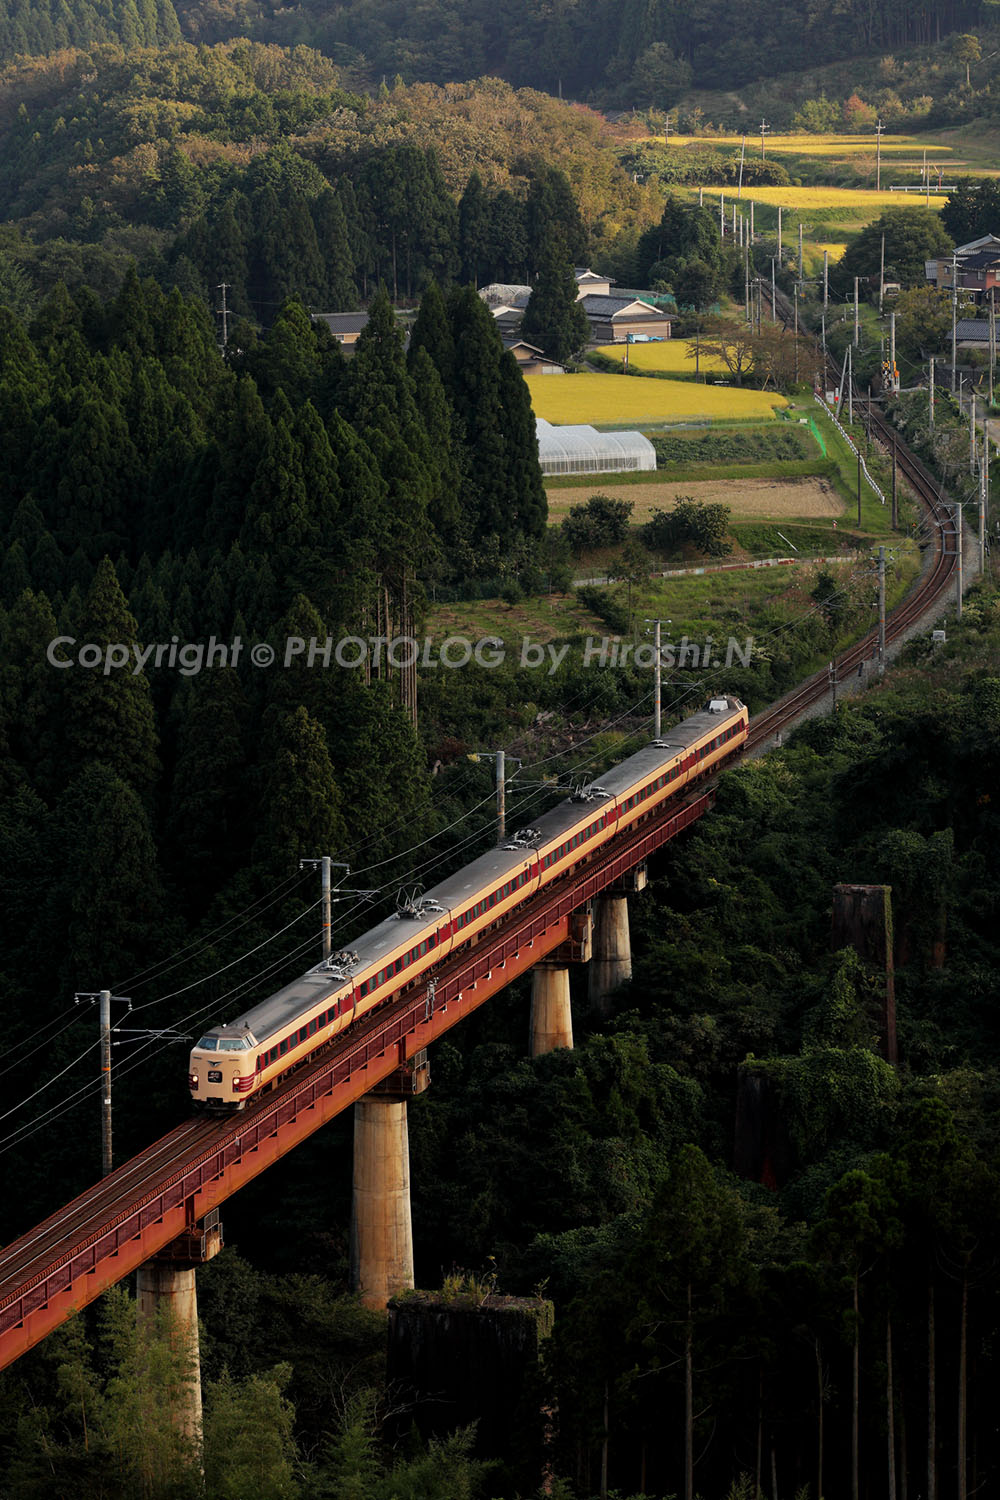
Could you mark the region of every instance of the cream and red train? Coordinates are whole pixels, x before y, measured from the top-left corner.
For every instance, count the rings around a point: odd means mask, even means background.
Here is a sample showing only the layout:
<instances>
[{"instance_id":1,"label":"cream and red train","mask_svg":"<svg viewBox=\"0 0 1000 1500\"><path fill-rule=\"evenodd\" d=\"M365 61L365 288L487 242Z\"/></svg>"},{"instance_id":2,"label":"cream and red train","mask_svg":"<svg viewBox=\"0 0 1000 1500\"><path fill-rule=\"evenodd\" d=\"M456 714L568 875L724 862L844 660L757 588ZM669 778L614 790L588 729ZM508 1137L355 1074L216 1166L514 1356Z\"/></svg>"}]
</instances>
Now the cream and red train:
<instances>
[{"instance_id":1,"label":"cream and red train","mask_svg":"<svg viewBox=\"0 0 1000 1500\"><path fill-rule=\"evenodd\" d=\"M749 714L738 698L712 698L705 708L608 772L600 781L554 807L503 845L481 856L360 937L350 951L323 962L238 1017L205 1033L192 1051L189 1068L190 1096L197 1107L237 1109L363 1015L419 984L452 953L470 943L545 886L590 859L613 836L649 818L668 800L739 753L746 744Z\"/></svg>"}]
</instances>

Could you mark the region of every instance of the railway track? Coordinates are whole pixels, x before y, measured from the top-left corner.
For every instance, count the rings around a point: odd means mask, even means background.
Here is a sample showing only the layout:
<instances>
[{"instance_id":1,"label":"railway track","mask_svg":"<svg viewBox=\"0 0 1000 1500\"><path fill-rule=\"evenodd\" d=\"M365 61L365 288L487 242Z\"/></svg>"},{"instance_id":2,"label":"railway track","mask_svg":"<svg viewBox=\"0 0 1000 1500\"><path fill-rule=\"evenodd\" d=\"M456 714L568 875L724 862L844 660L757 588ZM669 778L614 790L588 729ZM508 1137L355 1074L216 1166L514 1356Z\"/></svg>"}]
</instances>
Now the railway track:
<instances>
[{"instance_id":1,"label":"railway track","mask_svg":"<svg viewBox=\"0 0 1000 1500\"><path fill-rule=\"evenodd\" d=\"M953 582L957 553L955 526L952 513L944 501L938 483L901 439L881 412L873 409L868 415L870 435L888 449L895 439L897 465L926 512L928 544L933 550L930 565L923 568L919 580L886 619L885 641L887 646L900 639L939 600ZM831 692L832 685L848 681L877 651L878 629L874 629L834 658L830 669L820 670L751 720L748 749L760 748ZM780 291L775 297L775 308L787 328L791 326L793 313L788 300ZM836 380L840 374L828 360L828 373Z\"/></svg>"}]
</instances>

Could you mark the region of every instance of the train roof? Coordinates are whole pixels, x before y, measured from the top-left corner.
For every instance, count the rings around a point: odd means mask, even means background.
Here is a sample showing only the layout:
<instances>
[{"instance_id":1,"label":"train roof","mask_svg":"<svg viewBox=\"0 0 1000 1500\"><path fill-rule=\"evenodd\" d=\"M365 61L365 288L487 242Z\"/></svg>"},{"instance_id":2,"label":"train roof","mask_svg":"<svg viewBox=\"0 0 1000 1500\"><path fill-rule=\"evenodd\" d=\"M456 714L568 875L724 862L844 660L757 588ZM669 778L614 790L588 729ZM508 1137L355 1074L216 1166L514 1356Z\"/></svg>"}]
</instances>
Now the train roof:
<instances>
[{"instance_id":1,"label":"train roof","mask_svg":"<svg viewBox=\"0 0 1000 1500\"><path fill-rule=\"evenodd\" d=\"M575 797L566 799L533 820L539 837L519 846L505 845L488 850L414 899L408 916L395 913L350 942L351 965L342 969L322 962L226 1024L209 1029L224 1036L241 1036L248 1028L261 1040L308 1008L336 994L350 982L353 973L361 973L403 945L410 946L438 927L442 911L461 910L472 895L501 882L528 865L538 845L543 845L588 817L599 818L603 803L610 802L628 787L652 775L744 707L737 698L715 698L702 710L664 732L660 740L652 742L582 789Z\"/></svg>"}]
</instances>

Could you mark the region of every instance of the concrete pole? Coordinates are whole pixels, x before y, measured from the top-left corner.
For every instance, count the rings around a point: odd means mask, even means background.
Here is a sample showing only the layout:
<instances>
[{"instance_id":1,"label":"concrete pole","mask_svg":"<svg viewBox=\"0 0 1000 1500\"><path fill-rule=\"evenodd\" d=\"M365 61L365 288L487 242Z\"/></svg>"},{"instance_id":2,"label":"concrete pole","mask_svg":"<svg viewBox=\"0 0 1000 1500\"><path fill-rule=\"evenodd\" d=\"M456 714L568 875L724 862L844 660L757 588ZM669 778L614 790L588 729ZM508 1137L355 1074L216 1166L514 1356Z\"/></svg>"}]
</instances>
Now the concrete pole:
<instances>
[{"instance_id":1,"label":"concrete pole","mask_svg":"<svg viewBox=\"0 0 1000 1500\"><path fill-rule=\"evenodd\" d=\"M929 430L932 434L934 430L935 402L935 363L934 356L930 356L929 375Z\"/></svg>"},{"instance_id":2,"label":"concrete pole","mask_svg":"<svg viewBox=\"0 0 1000 1500\"><path fill-rule=\"evenodd\" d=\"M952 339L951 362L951 391L954 392L956 387L957 341L957 309L958 299L957 276L957 256L953 254L952 273L953 284L952 289Z\"/></svg>"},{"instance_id":3,"label":"concrete pole","mask_svg":"<svg viewBox=\"0 0 1000 1500\"><path fill-rule=\"evenodd\" d=\"M775 257L771 257L771 289L772 323L777 323L776 297L775 282Z\"/></svg>"},{"instance_id":4,"label":"concrete pole","mask_svg":"<svg viewBox=\"0 0 1000 1500\"><path fill-rule=\"evenodd\" d=\"M323 957L328 960L332 954L332 909L331 886L331 858L324 855L321 859L321 879L322 899L321 903L322 921L322 943Z\"/></svg>"},{"instance_id":5,"label":"concrete pole","mask_svg":"<svg viewBox=\"0 0 1000 1500\"><path fill-rule=\"evenodd\" d=\"M804 273L803 246L803 225L800 219L798 226L798 276L800 283L803 279Z\"/></svg>"},{"instance_id":6,"label":"concrete pole","mask_svg":"<svg viewBox=\"0 0 1000 1500\"><path fill-rule=\"evenodd\" d=\"M720 239L724 239L725 235L724 197L724 193L720 193L719 213L720 217Z\"/></svg>"},{"instance_id":7,"label":"concrete pole","mask_svg":"<svg viewBox=\"0 0 1000 1500\"><path fill-rule=\"evenodd\" d=\"M976 440L976 394L974 388L971 393L970 412L970 473L975 474L977 461Z\"/></svg>"},{"instance_id":8,"label":"concrete pole","mask_svg":"<svg viewBox=\"0 0 1000 1500\"><path fill-rule=\"evenodd\" d=\"M853 342L855 348L859 345L859 277L854 277L854 325Z\"/></svg>"},{"instance_id":9,"label":"concrete pole","mask_svg":"<svg viewBox=\"0 0 1000 1500\"><path fill-rule=\"evenodd\" d=\"M530 1055L534 1057L562 1048L573 1048L572 1015L570 997L569 968L563 965L541 962L533 968L530 1025Z\"/></svg>"},{"instance_id":10,"label":"concrete pole","mask_svg":"<svg viewBox=\"0 0 1000 1500\"><path fill-rule=\"evenodd\" d=\"M99 1015L101 1058L102 1108L102 1171L105 1176L112 1171L112 1110L111 1087L111 1041L110 1010L111 990L103 989L99 994Z\"/></svg>"},{"instance_id":11,"label":"concrete pole","mask_svg":"<svg viewBox=\"0 0 1000 1500\"><path fill-rule=\"evenodd\" d=\"M955 520L957 563L956 571L957 583L957 599L956 618L959 622L962 618L963 602L963 545L962 522L962 505L956 502L953 506L953 512Z\"/></svg>"},{"instance_id":12,"label":"concrete pole","mask_svg":"<svg viewBox=\"0 0 1000 1500\"><path fill-rule=\"evenodd\" d=\"M828 307L829 287L828 281L829 261L829 250L824 248L823 290L823 305L824 315Z\"/></svg>"},{"instance_id":13,"label":"concrete pole","mask_svg":"<svg viewBox=\"0 0 1000 1500\"><path fill-rule=\"evenodd\" d=\"M879 677L884 676L885 667L886 599L885 595L886 573L886 558L884 544L878 549L878 673Z\"/></svg>"},{"instance_id":14,"label":"concrete pole","mask_svg":"<svg viewBox=\"0 0 1000 1500\"><path fill-rule=\"evenodd\" d=\"M896 370L896 350L895 323L896 315L894 311L890 313L890 378L892 389L894 393L898 391L898 384Z\"/></svg>"},{"instance_id":15,"label":"concrete pole","mask_svg":"<svg viewBox=\"0 0 1000 1500\"><path fill-rule=\"evenodd\" d=\"M502 842L506 836L505 807L505 751L501 749L495 752L496 781L498 832L498 841Z\"/></svg>"},{"instance_id":16,"label":"concrete pole","mask_svg":"<svg viewBox=\"0 0 1000 1500\"><path fill-rule=\"evenodd\" d=\"M985 468L980 470L979 509L979 569L981 577L985 575L986 544L986 501Z\"/></svg>"},{"instance_id":17,"label":"concrete pole","mask_svg":"<svg viewBox=\"0 0 1000 1500\"><path fill-rule=\"evenodd\" d=\"M367 1306L383 1310L391 1297L414 1286L412 1227L410 1201L407 1108L406 1101L369 1095L357 1102L354 1113L354 1167L351 1235L351 1282Z\"/></svg>"},{"instance_id":18,"label":"concrete pole","mask_svg":"<svg viewBox=\"0 0 1000 1500\"><path fill-rule=\"evenodd\" d=\"M627 897L623 895L602 895L595 901L594 956L591 962L589 989L590 1000L595 1011L602 1016L609 1016L611 996L632 977L632 968Z\"/></svg>"},{"instance_id":19,"label":"concrete pole","mask_svg":"<svg viewBox=\"0 0 1000 1500\"><path fill-rule=\"evenodd\" d=\"M202 1404L196 1275L194 1267L176 1265L168 1261L151 1260L139 1267L137 1273L137 1324L141 1332L144 1324L151 1329L155 1327L159 1316L165 1316L172 1346L187 1359L188 1367L178 1392L174 1418L177 1428L200 1452L202 1437Z\"/></svg>"},{"instance_id":20,"label":"concrete pole","mask_svg":"<svg viewBox=\"0 0 1000 1500\"><path fill-rule=\"evenodd\" d=\"M897 437L894 429L892 443L892 484L891 507L891 525L894 530L898 529L898 505L897 482Z\"/></svg>"},{"instance_id":21,"label":"concrete pole","mask_svg":"<svg viewBox=\"0 0 1000 1500\"><path fill-rule=\"evenodd\" d=\"M777 235L777 260L780 265L782 258L782 209L779 205L778 210Z\"/></svg>"},{"instance_id":22,"label":"concrete pole","mask_svg":"<svg viewBox=\"0 0 1000 1500\"><path fill-rule=\"evenodd\" d=\"M654 648L655 652L654 675L654 739L659 740L661 736L661 701L662 679L661 644L661 623L658 618L654 623Z\"/></svg>"}]
</instances>

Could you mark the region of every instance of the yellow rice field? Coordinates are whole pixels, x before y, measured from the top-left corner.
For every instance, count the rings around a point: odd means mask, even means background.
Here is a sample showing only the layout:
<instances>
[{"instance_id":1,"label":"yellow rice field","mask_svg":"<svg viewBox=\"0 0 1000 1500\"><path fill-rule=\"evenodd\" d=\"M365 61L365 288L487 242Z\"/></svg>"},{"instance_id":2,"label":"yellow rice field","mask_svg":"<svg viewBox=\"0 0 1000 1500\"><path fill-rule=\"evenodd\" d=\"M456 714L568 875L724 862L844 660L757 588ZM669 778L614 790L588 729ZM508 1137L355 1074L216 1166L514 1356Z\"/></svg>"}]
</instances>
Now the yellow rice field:
<instances>
[{"instance_id":1,"label":"yellow rice field","mask_svg":"<svg viewBox=\"0 0 1000 1500\"><path fill-rule=\"evenodd\" d=\"M613 374L587 374L526 376L535 415L555 424L587 424L596 426L651 425L697 420L766 419L774 416L774 409L790 404L779 394L719 385L625 377Z\"/></svg>"},{"instance_id":2,"label":"yellow rice field","mask_svg":"<svg viewBox=\"0 0 1000 1500\"><path fill-rule=\"evenodd\" d=\"M752 189L744 188L741 203L748 204L751 199L756 203L791 209L809 210L826 213L842 210L872 210L871 217L888 208L917 207L927 206L923 195L895 193L882 191L828 187L760 186L754 185ZM715 184L704 188L704 194L715 196L723 194L728 204L737 198L732 186ZM938 210L946 204L948 195L931 192L929 202L929 209Z\"/></svg>"},{"instance_id":3,"label":"yellow rice field","mask_svg":"<svg viewBox=\"0 0 1000 1500\"><path fill-rule=\"evenodd\" d=\"M766 135L766 152L819 156L876 155L874 133L813 135L802 134ZM916 152L919 156L925 149L929 157L950 155L954 148L947 145L934 145L910 136L882 134L881 154ZM668 144L681 147L702 145L726 147L739 151L742 146L742 136L709 135L703 136L676 135L672 133ZM757 157L760 149L760 136L749 133L746 138L748 157ZM651 136L651 140L664 141L664 136Z\"/></svg>"},{"instance_id":4,"label":"yellow rice field","mask_svg":"<svg viewBox=\"0 0 1000 1500\"><path fill-rule=\"evenodd\" d=\"M681 373L688 375L695 375L695 345L682 339L672 339L659 343L625 345L618 344L601 347L597 352L611 359L623 362L627 350L629 365L637 369ZM725 373L726 367L721 359L701 353L698 362L700 370Z\"/></svg>"}]
</instances>

